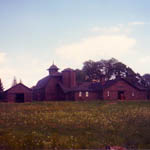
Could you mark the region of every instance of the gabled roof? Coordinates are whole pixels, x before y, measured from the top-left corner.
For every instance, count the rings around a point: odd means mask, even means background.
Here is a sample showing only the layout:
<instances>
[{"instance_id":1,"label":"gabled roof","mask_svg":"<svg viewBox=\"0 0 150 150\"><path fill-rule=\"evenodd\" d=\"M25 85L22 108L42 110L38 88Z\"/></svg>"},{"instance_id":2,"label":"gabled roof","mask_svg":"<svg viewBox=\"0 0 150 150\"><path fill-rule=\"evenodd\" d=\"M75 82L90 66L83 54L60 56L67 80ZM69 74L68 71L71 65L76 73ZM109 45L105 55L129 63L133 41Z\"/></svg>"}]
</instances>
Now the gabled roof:
<instances>
[{"instance_id":1,"label":"gabled roof","mask_svg":"<svg viewBox=\"0 0 150 150\"><path fill-rule=\"evenodd\" d=\"M32 91L32 89L28 87L21 83L17 84L14 86L6 90L5 92L7 92L14 88L18 86L22 86L28 90Z\"/></svg>"},{"instance_id":2,"label":"gabled roof","mask_svg":"<svg viewBox=\"0 0 150 150\"><path fill-rule=\"evenodd\" d=\"M121 80L125 82L129 85L138 90L142 90L140 91L147 90L145 88L138 86L135 85L131 83L125 79L121 78L117 78L114 80L109 80L103 85L103 89L108 88L115 84L116 83Z\"/></svg>"},{"instance_id":3,"label":"gabled roof","mask_svg":"<svg viewBox=\"0 0 150 150\"><path fill-rule=\"evenodd\" d=\"M101 83L97 82L85 82L83 83L76 88L75 91L90 91L93 92L91 91L96 92L102 90L102 86Z\"/></svg>"},{"instance_id":4,"label":"gabled roof","mask_svg":"<svg viewBox=\"0 0 150 150\"><path fill-rule=\"evenodd\" d=\"M102 88L101 84L99 83L85 82L80 85L76 87L68 88L64 86L60 81L58 84L65 94L66 93L71 92L86 91L96 92L101 90Z\"/></svg>"}]
</instances>

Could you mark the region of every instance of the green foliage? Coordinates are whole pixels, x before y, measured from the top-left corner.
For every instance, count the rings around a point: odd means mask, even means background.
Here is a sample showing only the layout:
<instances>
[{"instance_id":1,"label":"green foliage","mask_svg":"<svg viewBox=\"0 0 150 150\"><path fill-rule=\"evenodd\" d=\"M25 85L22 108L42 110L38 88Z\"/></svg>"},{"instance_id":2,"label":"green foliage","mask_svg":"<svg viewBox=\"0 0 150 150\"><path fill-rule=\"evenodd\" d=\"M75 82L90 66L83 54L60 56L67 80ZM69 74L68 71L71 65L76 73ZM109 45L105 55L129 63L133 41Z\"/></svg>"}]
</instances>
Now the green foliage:
<instances>
[{"instance_id":1,"label":"green foliage","mask_svg":"<svg viewBox=\"0 0 150 150\"><path fill-rule=\"evenodd\" d=\"M146 81L147 85L147 87L149 87L150 89L150 74L145 74L142 76L145 81Z\"/></svg>"},{"instance_id":2,"label":"green foliage","mask_svg":"<svg viewBox=\"0 0 150 150\"><path fill-rule=\"evenodd\" d=\"M31 149L41 150L42 149L94 149L103 148L107 145L114 146L121 146L131 148L146 149L150 149L150 140L149 136L150 130L150 102L146 101L132 101L128 102L112 101L94 101L92 102L50 102L36 103L13 104L1 103L0 108L0 149L10 150Z\"/></svg>"},{"instance_id":3,"label":"green foliage","mask_svg":"<svg viewBox=\"0 0 150 150\"><path fill-rule=\"evenodd\" d=\"M81 70L77 69L76 70L76 79L78 83L85 81L86 77L85 73Z\"/></svg>"},{"instance_id":4,"label":"green foliage","mask_svg":"<svg viewBox=\"0 0 150 150\"><path fill-rule=\"evenodd\" d=\"M15 76L12 83L12 87L16 85L17 85L17 80Z\"/></svg>"},{"instance_id":5,"label":"green foliage","mask_svg":"<svg viewBox=\"0 0 150 150\"><path fill-rule=\"evenodd\" d=\"M112 58L107 60L93 61L92 60L86 61L84 62L82 70L81 69L80 73L84 74L85 79L89 81L96 80L100 82L109 80L114 79L118 77L119 77L123 78L127 80L131 83L133 83L138 86L140 85L141 86L146 87L150 87L150 83L149 80L144 79L140 74L134 72L131 68L126 66L126 65L121 62L120 62L114 58ZM84 81L83 79L82 81Z\"/></svg>"}]
</instances>

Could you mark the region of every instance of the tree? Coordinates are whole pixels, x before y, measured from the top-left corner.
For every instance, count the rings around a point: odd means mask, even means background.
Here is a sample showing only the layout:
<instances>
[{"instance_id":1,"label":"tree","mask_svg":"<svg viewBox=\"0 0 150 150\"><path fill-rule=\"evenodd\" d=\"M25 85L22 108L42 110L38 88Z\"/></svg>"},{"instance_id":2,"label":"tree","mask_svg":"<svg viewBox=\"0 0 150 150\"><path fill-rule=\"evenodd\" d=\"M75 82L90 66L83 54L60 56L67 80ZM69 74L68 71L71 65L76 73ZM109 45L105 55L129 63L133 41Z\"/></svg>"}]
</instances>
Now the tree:
<instances>
[{"instance_id":1,"label":"tree","mask_svg":"<svg viewBox=\"0 0 150 150\"><path fill-rule=\"evenodd\" d=\"M4 90L3 85L1 79L0 80L0 92L3 92Z\"/></svg>"},{"instance_id":2,"label":"tree","mask_svg":"<svg viewBox=\"0 0 150 150\"><path fill-rule=\"evenodd\" d=\"M19 84L20 82L22 84L23 83L21 79L20 80Z\"/></svg>"},{"instance_id":3,"label":"tree","mask_svg":"<svg viewBox=\"0 0 150 150\"><path fill-rule=\"evenodd\" d=\"M146 81L139 73L135 73L131 68L126 66L126 65L114 58L112 58L107 60L101 59L103 60L97 61L95 62L91 60L84 62L82 70L81 70L87 78L88 81L99 81L101 82L109 80L113 80L119 77L123 78L127 80L131 83L135 83L133 84L139 86L147 87L147 85ZM150 87L150 83L149 81L149 85Z\"/></svg>"},{"instance_id":4,"label":"tree","mask_svg":"<svg viewBox=\"0 0 150 150\"><path fill-rule=\"evenodd\" d=\"M12 83L12 87L16 85L17 85L17 81L15 76Z\"/></svg>"},{"instance_id":5,"label":"tree","mask_svg":"<svg viewBox=\"0 0 150 150\"><path fill-rule=\"evenodd\" d=\"M83 72L86 76L86 80L91 81L92 79L96 79L99 78L99 71L97 70L98 68L97 63L91 60L84 62L84 65L82 69Z\"/></svg>"},{"instance_id":6,"label":"tree","mask_svg":"<svg viewBox=\"0 0 150 150\"><path fill-rule=\"evenodd\" d=\"M110 79L112 75L117 74L117 68L115 68L115 66L118 62L119 63L117 59L113 58L112 58L108 60L103 60L103 59L99 61L94 62L94 61L91 60L84 62L84 67L83 65L82 71L88 76L88 80L90 81L95 80L102 80L104 77L106 81L107 80Z\"/></svg>"},{"instance_id":7,"label":"tree","mask_svg":"<svg viewBox=\"0 0 150 150\"><path fill-rule=\"evenodd\" d=\"M0 99L1 101L4 97L3 91L4 91L3 85L1 79L0 80Z\"/></svg>"},{"instance_id":8,"label":"tree","mask_svg":"<svg viewBox=\"0 0 150 150\"><path fill-rule=\"evenodd\" d=\"M80 82L84 82L86 78L85 73L81 70L77 69L75 70L76 72L76 79L78 83Z\"/></svg>"},{"instance_id":9,"label":"tree","mask_svg":"<svg viewBox=\"0 0 150 150\"><path fill-rule=\"evenodd\" d=\"M146 86L150 88L150 74L148 73L146 74L145 74L142 76L145 82L146 82Z\"/></svg>"}]
</instances>

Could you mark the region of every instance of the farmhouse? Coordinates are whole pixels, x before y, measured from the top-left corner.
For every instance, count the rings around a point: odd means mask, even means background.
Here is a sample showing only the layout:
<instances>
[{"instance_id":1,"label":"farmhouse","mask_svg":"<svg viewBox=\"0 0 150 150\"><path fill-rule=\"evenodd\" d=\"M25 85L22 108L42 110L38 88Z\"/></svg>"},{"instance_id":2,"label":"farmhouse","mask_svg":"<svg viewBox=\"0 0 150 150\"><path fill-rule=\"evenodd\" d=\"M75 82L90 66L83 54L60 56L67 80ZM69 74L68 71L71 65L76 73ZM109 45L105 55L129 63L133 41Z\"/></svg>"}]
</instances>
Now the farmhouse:
<instances>
[{"instance_id":1,"label":"farmhouse","mask_svg":"<svg viewBox=\"0 0 150 150\"><path fill-rule=\"evenodd\" d=\"M23 102L31 102L32 100L32 90L24 85L25 84L20 83L10 88L4 92L4 100L7 102L20 102L18 103Z\"/></svg>"}]
</instances>

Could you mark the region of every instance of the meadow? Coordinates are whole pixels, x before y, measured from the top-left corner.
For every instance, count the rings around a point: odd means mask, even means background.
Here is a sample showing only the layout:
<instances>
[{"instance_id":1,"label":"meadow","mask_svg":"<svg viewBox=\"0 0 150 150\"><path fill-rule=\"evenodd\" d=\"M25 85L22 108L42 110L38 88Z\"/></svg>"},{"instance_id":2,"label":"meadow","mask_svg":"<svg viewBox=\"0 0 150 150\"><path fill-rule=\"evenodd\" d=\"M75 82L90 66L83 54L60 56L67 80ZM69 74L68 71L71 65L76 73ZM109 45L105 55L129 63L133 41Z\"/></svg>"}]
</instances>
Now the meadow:
<instances>
[{"instance_id":1,"label":"meadow","mask_svg":"<svg viewBox=\"0 0 150 150\"><path fill-rule=\"evenodd\" d=\"M113 146L120 146L128 148L146 149L150 149L150 101L131 101L127 102L115 101L102 101L80 102L65 102L47 102L17 103L12 104L4 103L0 103L0 149L10 150L31 149L41 150L56 149L96 149L105 148L106 145Z\"/></svg>"}]
</instances>

